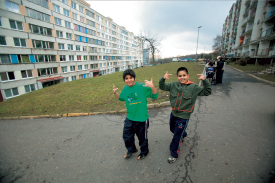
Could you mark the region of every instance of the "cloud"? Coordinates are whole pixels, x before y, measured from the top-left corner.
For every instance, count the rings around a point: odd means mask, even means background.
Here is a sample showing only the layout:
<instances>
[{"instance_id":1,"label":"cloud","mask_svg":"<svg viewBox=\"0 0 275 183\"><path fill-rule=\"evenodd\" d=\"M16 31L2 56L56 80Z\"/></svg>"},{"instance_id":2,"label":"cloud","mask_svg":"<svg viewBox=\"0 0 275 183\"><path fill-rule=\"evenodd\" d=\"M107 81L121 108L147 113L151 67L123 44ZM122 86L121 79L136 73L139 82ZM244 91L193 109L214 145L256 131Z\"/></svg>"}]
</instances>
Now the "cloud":
<instances>
[{"instance_id":1,"label":"cloud","mask_svg":"<svg viewBox=\"0 0 275 183\"><path fill-rule=\"evenodd\" d=\"M235 1L208 1L203 0L199 1L89 1L93 8L97 11L105 16L109 16L114 19L114 22L121 26L125 26L127 30L133 32L137 35L140 31L149 30L153 34L158 34L162 39L162 55L166 57L171 56L175 56L180 54L186 54L195 53L196 49L198 32L198 26L202 26L199 33L199 38L198 53L204 52L204 46L205 48L205 52L211 52L212 50L213 38L215 38L217 34L222 34L223 23L224 23L227 16L232 5Z\"/></svg>"}]
</instances>

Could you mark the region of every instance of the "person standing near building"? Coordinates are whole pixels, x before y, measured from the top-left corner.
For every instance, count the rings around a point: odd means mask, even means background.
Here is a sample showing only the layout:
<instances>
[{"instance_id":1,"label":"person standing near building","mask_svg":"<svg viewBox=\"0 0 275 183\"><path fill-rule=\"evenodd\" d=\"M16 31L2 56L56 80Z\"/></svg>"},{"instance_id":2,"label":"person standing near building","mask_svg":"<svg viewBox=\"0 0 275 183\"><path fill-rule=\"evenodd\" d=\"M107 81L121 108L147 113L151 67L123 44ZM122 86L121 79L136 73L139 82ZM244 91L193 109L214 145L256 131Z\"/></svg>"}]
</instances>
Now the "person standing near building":
<instances>
[{"instance_id":1,"label":"person standing near building","mask_svg":"<svg viewBox=\"0 0 275 183\"><path fill-rule=\"evenodd\" d=\"M221 56L218 56L217 59L218 60L217 63L217 68L216 66L217 71L216 76L217 82L215 83L222 83L222 79L224 70L223 71L224 63L224 62Z\"/></svg>"}]
</instances>

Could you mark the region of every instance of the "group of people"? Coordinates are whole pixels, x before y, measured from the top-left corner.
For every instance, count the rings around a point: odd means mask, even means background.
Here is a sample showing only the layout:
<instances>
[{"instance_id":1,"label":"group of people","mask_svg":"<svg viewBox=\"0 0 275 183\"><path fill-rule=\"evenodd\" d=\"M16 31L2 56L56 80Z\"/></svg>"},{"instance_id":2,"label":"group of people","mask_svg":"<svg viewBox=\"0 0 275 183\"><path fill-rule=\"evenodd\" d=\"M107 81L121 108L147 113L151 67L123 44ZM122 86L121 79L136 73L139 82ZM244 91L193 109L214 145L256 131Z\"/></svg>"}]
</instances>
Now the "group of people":
<instances>
[{"instance_id":1,"label":"group of people","mask_svg":"<svg viewBox=\"0 0 275 183\"><path fill-rule=\"evenodd\" d=\"M136 149L134 136L137 135L139 141L140 153L137 159L140 160L144 159L149 153L148 142L149 117L147 109L147 98L157 99L158 93L153 83L153 77L151 81L145 80L145 84L143 83L136 82L136 76L134 70L128 69L123 72L123 79L126 84L119 95L116 91L119 90L113 84L113 93L119 101L125 101L127 112L127 116L124 122L123 134L123 138L127 151L124 157L125 159L129 159L133 154L138 152L137 147ZM169 125L170 123L170 131L174 134L169 147L170 151L170 155L168 158L168 163L174 163L179 156L181 144L187 135L186 129L189 122L190 117L193 112L197 96L208 96L212 92L210 84L203 74L198 74L200 81L202 79L203 87L189 80L188 68L181 67L177 69L177 81L166 83L165 81L172 75L167 72L159 79L159 89L166 91L170 91L170 95L169 98L172 110L170 116Z\"/></svg>"},{"instance_id":2,"label":"group of people","mask_svg":"<svg viewBox=\"0 0 275 183\"><path fill-rule=\"evenodd\" d=\"M206 65L206 76L210 83L212 84L212 81L214 78L215 75L215 82L216 80L215 84L222 83L222 81L224 70L224 61L222 57L220 56L217 57L217 61L216 63L212 61L208 61L208 63Z\"/></svg>"}]
</instances>

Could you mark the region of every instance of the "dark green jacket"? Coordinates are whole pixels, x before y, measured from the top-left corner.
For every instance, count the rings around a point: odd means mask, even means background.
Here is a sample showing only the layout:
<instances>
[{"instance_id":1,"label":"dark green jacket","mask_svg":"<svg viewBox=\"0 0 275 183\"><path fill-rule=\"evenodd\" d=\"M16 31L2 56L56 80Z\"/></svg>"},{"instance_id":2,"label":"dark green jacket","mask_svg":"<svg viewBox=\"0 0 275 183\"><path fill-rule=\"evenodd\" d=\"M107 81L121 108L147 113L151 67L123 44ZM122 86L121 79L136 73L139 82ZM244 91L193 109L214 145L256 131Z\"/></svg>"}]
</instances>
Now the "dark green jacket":
<instances>
[{"instance_id":1,"label":"dark green jacket","mask_svg":"<svg viewBox=\"0 0 275 183\"><path fill-rule=\"evenodd\" d=\"M211 86L208 80L206 79L202 81L204 87L201 87L197 84L196 83L181 85L179 81L174 81L169 83L165 83L165 80L162 76L159 81L159 87L161 90L170 91L170 95L169 98L172 110L172 114L177 117L184 119L189 119L194 110L195 104L198 95L199 96L206 96L210 95L212 91Z\"/></svg>"}]
</instances>

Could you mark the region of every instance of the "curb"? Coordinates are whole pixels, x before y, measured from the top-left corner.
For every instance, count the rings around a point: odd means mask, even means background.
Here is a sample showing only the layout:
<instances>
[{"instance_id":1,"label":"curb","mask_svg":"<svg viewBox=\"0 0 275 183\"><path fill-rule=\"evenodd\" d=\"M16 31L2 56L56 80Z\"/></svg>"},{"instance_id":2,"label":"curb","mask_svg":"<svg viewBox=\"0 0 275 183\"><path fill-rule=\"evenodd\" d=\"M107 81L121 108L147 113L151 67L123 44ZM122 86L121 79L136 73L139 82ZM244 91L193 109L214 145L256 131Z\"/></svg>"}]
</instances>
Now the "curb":
<instances>
[{"instance_id":1,"label":"curb","mask_svg":"<svg viewBox=\"0 0 275 183\"><path fill-rule=\"evenodd\" d=\"M9 117L1 117L0 120L6 120L23 119L30 119L47 118L53 118L70 117L74 117L85 116L101 114L113 114L122 113L126 113L127 111L126 109L122 109L124 110L114 111L101 112L83 113L75 113L61 114L47 115L31 116L27 116ZM151 104L147 104L147 108L155 108L167 106L170 106L170 101L166 101L166 102Z\"/></svg>"},{"instance_id":2,"label":"curb","mask_svg":"<svg viewBox=\"0 0 275 183\"><path fill-rule=\"evenodd\" d=\"M256 79L271 85L274 86L275 86L275 82L269 81L258 77L252 74L247 74L250 76ZM245 72L235 68L227 65L227 66L240 72L246 73Z\"/></svg>"}]
</instances>

